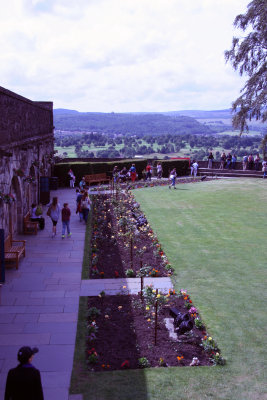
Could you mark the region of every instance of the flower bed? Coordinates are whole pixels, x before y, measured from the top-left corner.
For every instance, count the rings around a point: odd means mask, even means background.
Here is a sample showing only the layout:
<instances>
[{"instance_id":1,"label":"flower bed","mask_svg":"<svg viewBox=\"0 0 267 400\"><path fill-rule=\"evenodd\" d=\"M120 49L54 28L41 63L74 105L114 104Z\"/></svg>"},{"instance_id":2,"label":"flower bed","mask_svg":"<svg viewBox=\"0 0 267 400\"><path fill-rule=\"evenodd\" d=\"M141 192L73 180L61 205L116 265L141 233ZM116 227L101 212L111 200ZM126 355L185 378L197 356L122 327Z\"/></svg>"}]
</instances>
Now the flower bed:
<instances>
[{"instance_id":1,"label":"flower bed","mask_svg":"<svg viewBox=\"0 0 267 400\"><path fill-rule=\"evenodd\" d=\"M130 193L123 193L119 190L117 193L94 196L93 203L92 233L91 244L91 259L90 278L110 278L144 276L149 276L154 277L171 275L173 271L156 236L149 225L138 204Z\"/></svg>"},{"instance_id":2,"label":"flower bed","mask_svg":"<svg viewBox=\"0 0 267 400\"><path fill-rule=\"evenodd\" d=\"M97 297L88 297L87 341L86 358L89 370L96 371L144 368L149 367L188 366L223 364L224 362L213 338L207 336L206 330L201 321L197 310L189 303L190 298L184 290L177 295L172 290L165 296L148 287L143 290L143 296L127 295L125 286L121 295L113 296L105 296L104 291ZM180 324L177 332L172 328L174 319L170 311L174 309L189 318L193 328L184 332Z\"/></svg>"},{"instance_id":3,"label":"flower bed","mask_svg":"<svg viewBox=\"0 0 267 400\"><path fill-rule=\"evenodd\" d=\"M150 181L146 180L138 180L134 182L128 181L124 183L119 183L120 188L123 189L128 190L132 190L140 188L152 187L165 186L169 185L170 183L169 179L165 179L161 178L163 179L153 179ZM176 183L176 185L184 184L189 183L195 183L201 181L201 177L197 176L199 177L194 178L191 176L187 177L181 178L177 178ZM108 190L110 189L110 185L100 185L90 188L90 192L94 192L94 191L98 192L104 190ZM213 180L217 178L213 177L212 177L206 176L205 181Z\"/></svg>"}]
</instances>

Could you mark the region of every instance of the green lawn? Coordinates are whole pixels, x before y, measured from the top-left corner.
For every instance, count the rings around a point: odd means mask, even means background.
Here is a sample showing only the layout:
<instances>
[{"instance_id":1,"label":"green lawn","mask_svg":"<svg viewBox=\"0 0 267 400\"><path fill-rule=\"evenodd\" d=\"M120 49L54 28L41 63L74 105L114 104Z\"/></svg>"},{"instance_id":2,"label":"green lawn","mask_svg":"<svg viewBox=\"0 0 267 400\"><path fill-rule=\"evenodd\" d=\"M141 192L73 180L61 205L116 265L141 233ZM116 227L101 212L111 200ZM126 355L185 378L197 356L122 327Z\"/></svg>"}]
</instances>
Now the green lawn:
<instances>
[{"instance_id":1,"label":"green lawn","mask_svg":"<svg viewBox=\"0 0 267 400\"><path fill-rule=\"evenodd\" d=\"M166 368L129 371L98 373L85 373L80 371L78 384L72 383L72 392L84 392L84 399L115 400L169 400L186 399L261 400L266 399L267 395L264 391L264 362L266 354L266 339L265 335L266 319L265 305L266 279L265 268L267 256L267 250L265 237L267 230L267 181L259 179L232 179L177 185L176 191L163 187L147 188L133 192L150 222L175 270L174 282L176 289L185 288L189 291L194 304L198 308L210 334L214 337L227 361L226 367L204 367ZM79 360L76 356L76 362L82 368L81 355ZM80 299L83 306L84 299Z\"/></svg>"}]
</instances>

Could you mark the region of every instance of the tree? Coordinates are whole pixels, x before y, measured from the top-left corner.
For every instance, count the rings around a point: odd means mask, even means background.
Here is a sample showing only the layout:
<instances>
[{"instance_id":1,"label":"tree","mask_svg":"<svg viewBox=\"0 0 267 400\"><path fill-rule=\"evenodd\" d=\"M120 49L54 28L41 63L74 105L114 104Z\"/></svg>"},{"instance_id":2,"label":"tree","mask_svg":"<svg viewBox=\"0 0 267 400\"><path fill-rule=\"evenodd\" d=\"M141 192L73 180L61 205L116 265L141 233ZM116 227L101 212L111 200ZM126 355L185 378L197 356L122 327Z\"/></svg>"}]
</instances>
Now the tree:
<instances>
[{"instance_id":1,"label":"tree","mask_svg":"<svg viewBox=\"0 0 267 400\"><path fill-rule=\"evenodd\" d=\"M236 99L232 105L232 111L236 113L233 117L233 127L240 130L241 135L245 129L248 131L248 126L247 121L254 118L263 122L267 121L267 62L266 58L267 54L267 0L253 0L248 4L246 13L237 16L234 21L234 26L245 31L250 28L249 33L243 38L234 37L232 43L232 47L229 51L225 51L225 56L226 62L230 62L235 70L238 70L241 76L248 75L248 79L245 85L241 90L241 96Z\"/></svg>"}]
</instances>

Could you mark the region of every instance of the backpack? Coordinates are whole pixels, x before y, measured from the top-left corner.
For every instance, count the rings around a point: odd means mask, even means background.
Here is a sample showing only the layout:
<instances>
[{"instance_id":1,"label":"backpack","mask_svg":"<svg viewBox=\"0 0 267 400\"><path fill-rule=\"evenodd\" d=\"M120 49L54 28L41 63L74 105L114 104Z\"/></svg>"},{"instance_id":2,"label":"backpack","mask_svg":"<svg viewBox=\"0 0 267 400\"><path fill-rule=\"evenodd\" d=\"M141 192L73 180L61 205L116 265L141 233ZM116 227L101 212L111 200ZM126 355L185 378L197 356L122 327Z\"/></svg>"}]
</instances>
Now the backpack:
<instances>
[{"instance_id":1,"label":"backpack","mask_svg":"<svg viewBox=\"0 0 267 400\"><path fill-rule=\"evenodd\" d=\"M38 216L42 215L43 212L41 204L40 206L39 204L36 208L35 215Z\"/></svg>"}]
</instances>

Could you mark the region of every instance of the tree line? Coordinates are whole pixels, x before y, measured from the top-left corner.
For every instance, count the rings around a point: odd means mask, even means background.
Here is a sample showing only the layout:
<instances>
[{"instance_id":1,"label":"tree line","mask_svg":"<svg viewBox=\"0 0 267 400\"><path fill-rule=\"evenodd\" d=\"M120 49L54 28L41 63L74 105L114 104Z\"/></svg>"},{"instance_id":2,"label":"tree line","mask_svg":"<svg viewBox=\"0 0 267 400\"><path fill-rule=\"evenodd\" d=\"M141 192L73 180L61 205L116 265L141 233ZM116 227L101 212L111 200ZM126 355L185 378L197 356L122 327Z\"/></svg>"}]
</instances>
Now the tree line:
<instances>
[{"instance_id":1,"label":"tree line","mask_svg":"<svg viewBox=\"0 0 267 400\"><path fill-rule=\"evenodd\" d=\"M240 157L249 152L256 153L260 151L262 137L256 136L245 137L224 135L220 136L210 135L204 135L182 134L177 135L165 134L153 136L153 135L127 136L117 135L111 136L107 134L99 133L90 133L62 135L55 133L55 145L61 147L67 147L74 146L77 158L90 157L110 158L123 157L127 158L139 155L146 155L158 153L166 156L171 153L178 153L183 149L187 148L191 156L199 160L205 159L209 151L215 148L220 148L231 151ZM214 155L216 159L220 160L220 153L218 150ZM97 150L98 146L106 148ZM87 145L88 149L84 149Z\"/></svg>"}]
</instances>

